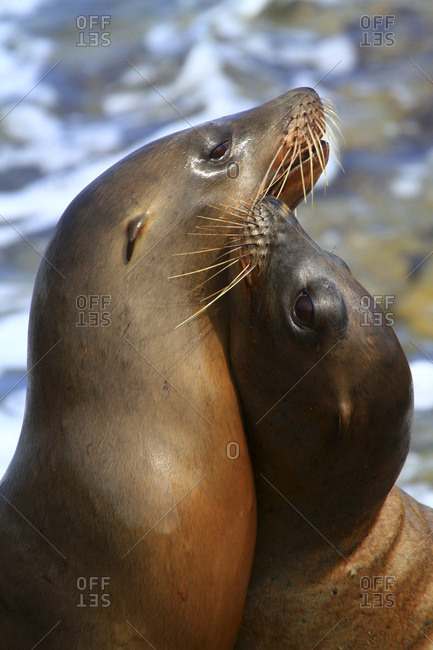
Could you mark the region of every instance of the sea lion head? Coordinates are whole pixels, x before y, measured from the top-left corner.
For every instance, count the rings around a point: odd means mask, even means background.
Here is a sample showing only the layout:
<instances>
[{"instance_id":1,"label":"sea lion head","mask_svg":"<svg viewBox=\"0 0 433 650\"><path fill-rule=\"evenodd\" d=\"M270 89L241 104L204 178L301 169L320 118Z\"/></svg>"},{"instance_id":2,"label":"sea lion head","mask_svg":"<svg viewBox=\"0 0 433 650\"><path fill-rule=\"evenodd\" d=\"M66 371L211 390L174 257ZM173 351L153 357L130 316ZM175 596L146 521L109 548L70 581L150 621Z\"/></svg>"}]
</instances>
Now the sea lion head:
<instances>
[{"instance_id":1,"label":"sea lion head","mask_svg":"<svg viewBox=\"0 0 433 650\"><path fill-rule=\"evenodd\" d=\"M379 508L395 481L407 456L412 414L412 380L406 357L386 317L370 295L353 277L344 261L319 247L304 231L286 205L275 198L264 198L244 219L244 246L240 255L246 281L237 284L231 294L232 318L230 336L231 365L239 392L257 473L265 477L308 518L324 530L349 531L355 521L360 524Z\"/></svg>"},{"instance_id":2,"label":"sea lion head","mask_svg":"<svg viewBox=\"0 0 433 650\"><path fill-rule=\"evenodd\" d=\"M131 326L148 333L161 331L161 322L172 330L182 321L194 316L197 307L185 302L188 289L196 284L196 275L190 275L192 258L187 256L197 247L197 239L188 234L197 224L199 215L209 218L219 217L222 204L233 206L242 200L251 205L259 196L280 194L292 209L310 191L328 161L329 147L323 137L333 119L330 106L325 107L316 92L309 88L298 88L255 108L198 125L161 138L142 147L121 160L88 185L72 202L61 217L41 264L34 291L29 344L29 366L33 366L61 338L84 339L88 354L100 354ZM91 343L88 328L77 329L77 298L103 294L110 296L110 306L119 314L126 314L118 328L93 327ZM212 251L194 263L196 270L202 260L205 270L200 282L212 275L207 269L218 255L215 250L221 247L220 230L215 228L202 239ZM47 372L57 386L56 364ZM187 276L176 282L168 280L169 274ZM168 319L161 312L167 305ZM187 255L182 258L173 258L174 254ZM72 366L71 371L76 378L76 369ZM30 376L30 395L33 380Z\"/></svg>"},{"instance_id":3,"label":"sea lion head","mask_svg":"<svg viewBox=\"0 0 433 650\"><path fill-rule=\"evenodd\" d=\"M141 206L141 211L134 205L126 224L127 243L126 248L126 262L131 261L138 236L156 216L159 228L183 222L191 223L197 215L207 218L220 216L220 211L227 206L234 207L240 203L250 206L263 196L279 196L293 210L309 193L325 168L331 148L323 136L333 138L332 123L338 128L337 118L331 105L321 99L312 88L296 88L258 107L201 124L165 137L142 148L123 161L123 174L126 187L133 189L135 202ZM142 172L141 187L136 184ZM179 251L187 248L179 245Z\"/></svg>"}]
</instances>

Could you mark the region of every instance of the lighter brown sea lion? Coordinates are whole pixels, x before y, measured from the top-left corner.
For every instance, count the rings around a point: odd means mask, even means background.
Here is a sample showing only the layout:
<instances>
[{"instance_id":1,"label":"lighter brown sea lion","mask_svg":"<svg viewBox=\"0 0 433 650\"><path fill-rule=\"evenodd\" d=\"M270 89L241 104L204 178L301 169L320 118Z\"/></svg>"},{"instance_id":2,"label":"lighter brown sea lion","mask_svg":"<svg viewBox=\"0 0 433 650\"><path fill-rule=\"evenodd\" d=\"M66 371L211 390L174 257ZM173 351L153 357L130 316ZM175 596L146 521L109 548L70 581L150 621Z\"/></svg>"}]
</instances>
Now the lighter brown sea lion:
<instances>
[{"instance_id":1,"label":"lighter brown sea lion","mask_svg":"<svg viewBox=\"0 0 433 650\"><path fill-rule=\"evenodd\" d=\"M211 228L205 232L209 252L173 258L195 250L198 239L187 234L200 222L197 215L218 218L222 204L252 203L259 195L279 193L294 207L320 175L328 156L328 146L320 141L325 129L323 108L315 91L299 88L253 110L176 133L143 147L112 167L78 195L61 218L37 275L29 327L29 378L25 418L18 447L0 488L0 622L2 641L8 649L29 647L42 641L46 648L99 648L224 649L234 645L244 602L255 542L255 502L252 474L237 399L227 362L229 325L227 305L220 301L184 327L175 327L202 307L203 292L221 291L227 270L215 277L212 269L200 273L201 290L188 294L198 281L189 271L213 265L222 251L221 231ZM168 281L169 273L185 276Z\"/></svg>"},{"instance_id":2,"label":"lighter brown sea lion","mask_svg":"<svg viewBox=\"0 0 433 650\"><path fill-rule=\"evenodd\" d=\"M250 283L239 283L231 293L230 361L239 392L256 481L258 532L254 563L236 649L372 648L389 650L428 647L433 639L433 512L393 486L408 452L413 407L411 374L403 350L382 312L365 289L352 276L345 263L310 240L286 205L275 199L264 199L249 215L245 230L245 248L256 267L249 275Z\"/></svg>"}]
</instances>

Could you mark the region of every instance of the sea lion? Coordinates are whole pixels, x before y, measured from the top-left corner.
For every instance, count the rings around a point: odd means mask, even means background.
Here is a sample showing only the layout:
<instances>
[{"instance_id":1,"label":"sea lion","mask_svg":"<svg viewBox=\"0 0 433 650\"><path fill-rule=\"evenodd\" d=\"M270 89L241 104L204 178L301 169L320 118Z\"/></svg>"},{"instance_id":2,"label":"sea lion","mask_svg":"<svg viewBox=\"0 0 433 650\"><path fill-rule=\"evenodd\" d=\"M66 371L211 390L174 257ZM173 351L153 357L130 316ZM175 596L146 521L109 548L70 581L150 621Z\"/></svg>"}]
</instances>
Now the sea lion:
<instances>
[{"instance_id":1,"label":"sea lion","mask_svg":"<svg viewBox=\"0 0 433 650\"><path fill-rule=\"evenodd\" d=\"M231 293L230 360L241 403L256 482L258 530L255 558L236 649L367 648L386 649L427 647L433 638L433 512L394 486L408 451L413 408L411 373L405 355L391 327L372 297L352 276L346 264L310 239L288 208L279 200L265 197L244 220L244 254L250 257L249 282L238 283Z\"/></svg>"},{"instance_id":2,"label":"sea lion","mask_svg":"<svg viewBox=\"0 0 433 650\"><path fill-rule=\"evenodd\" d=\"M223 204L253 203L258 196L280 194L293 208L311 188L326 164L329 148L323 140L325 117L320 99L312 89L297 89L250 111L200 125L155 141L121 160L82 191L63 214L41 264L34 289L29 327L29 376L25 416L18 447L0 488L1 532L0 615L3 644L10 649L34 646L43 638L45 647L90 648L155 647L159 649L232 649L238 631L252 560L255 535L255 503L253 481L238 402L227 361L229 324L226 305L221 300L183 327L176 327L202 309L204 292L222 292L228 269L218 261L225 232L218 229ZM208 249L191 255L198 243L191 230L208 241ZM200 259L204 259L197 292L188 293L197 284Z\"/></svg>"}]
</instances>

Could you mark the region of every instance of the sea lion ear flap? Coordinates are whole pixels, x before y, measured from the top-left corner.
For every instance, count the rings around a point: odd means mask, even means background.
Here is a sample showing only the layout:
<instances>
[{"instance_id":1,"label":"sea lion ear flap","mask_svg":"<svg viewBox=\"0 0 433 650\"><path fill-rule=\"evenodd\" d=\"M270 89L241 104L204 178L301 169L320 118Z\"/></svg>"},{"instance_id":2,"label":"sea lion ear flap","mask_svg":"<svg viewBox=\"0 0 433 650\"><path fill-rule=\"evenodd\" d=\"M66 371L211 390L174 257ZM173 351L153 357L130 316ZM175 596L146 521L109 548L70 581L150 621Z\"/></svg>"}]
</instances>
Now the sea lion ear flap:
<instances>
[{"instance_id":1,"label":"sea lion ear flap","mask_svg":"<svg viewBox=\"0 0 433 650\"><path fill-rule=\"evenodd\" d=\"M127 237L126 258L128 264L132 256L136 241L138 236L147 222L149 215L148 211L147 213L141 214L129 221L127 228Z\"/></svg>"},{"instance_id":2,"label":"sea lion ear flap","mask_svg":"<svg viewBox=\"0 0 433 650\"><path fill-rule=\"evenodd\" d=\"M352 408L350 404L347 400L344 399L339 402L337 413L338 415L338 433L337 431L338 440L341 441L344 435L346 435L350 432L352 421Z\"/></svg>"}]
</instances>

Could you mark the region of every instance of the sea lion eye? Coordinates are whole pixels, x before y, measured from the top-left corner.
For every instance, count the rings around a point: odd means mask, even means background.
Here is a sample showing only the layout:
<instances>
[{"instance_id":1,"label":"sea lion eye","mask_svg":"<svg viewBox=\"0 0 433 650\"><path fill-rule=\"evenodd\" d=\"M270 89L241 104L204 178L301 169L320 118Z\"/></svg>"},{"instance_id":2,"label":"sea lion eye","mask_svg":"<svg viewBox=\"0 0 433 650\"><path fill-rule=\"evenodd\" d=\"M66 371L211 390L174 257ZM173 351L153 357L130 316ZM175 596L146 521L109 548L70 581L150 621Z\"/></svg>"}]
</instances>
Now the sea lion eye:
<instances>
[{"instance_id":1,"label":"sea lion eye","mask_svg":"<svg viewBox=\"0 0 433 650\"><path fill-rule=\"evenodd\" d=\"M222 158L226 153L228 151L229 145L229 140L226 141L218 145L210 152L209 157L212 160L218 160Z\"/></svg>"},{"instance_id":2,"label":"sea lion eye","mask_svg":"<svg viewBox=\"0 0 433 650\"><path fill-rule=\"evenodd\" d=\"M294 304L293 311L295 316L299 323L305 326L309 327L313 327L314 317L314 307L311 299L309 295L304 291L298 295Z\"/></svg>"}]
</instances>

